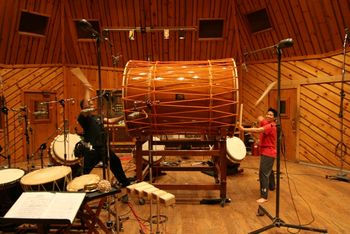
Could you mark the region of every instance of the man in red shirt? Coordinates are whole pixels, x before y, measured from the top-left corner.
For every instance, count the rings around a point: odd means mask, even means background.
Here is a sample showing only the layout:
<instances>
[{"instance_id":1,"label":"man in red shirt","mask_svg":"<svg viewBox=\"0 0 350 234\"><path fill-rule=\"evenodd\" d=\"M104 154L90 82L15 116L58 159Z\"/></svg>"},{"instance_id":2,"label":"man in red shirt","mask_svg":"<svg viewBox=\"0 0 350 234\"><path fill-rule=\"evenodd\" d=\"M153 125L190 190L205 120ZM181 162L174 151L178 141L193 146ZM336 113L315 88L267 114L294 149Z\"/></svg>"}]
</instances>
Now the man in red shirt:
<instances>
[{"instance_id":1,"label":"man in red shirt","mask_svg":"<svg viewBox=\"0 0 350 234\"><path fill-rule=\"evenodd\" d=\"M275 120L277 116L277 112L274 108L269 108L266 114L265 118L261 116L258 117L259 127L245 128L242 126L238 126L241 131L256 133L260 133L260 163L259 170L260 192L260 198L256 201L259 203L263 203L267 201L268 195L268 190L275 190L275 180L273 170L273 166L277 153L276 147L277 139L277 131L276 124Z\"/></svg>"}]
</instances>

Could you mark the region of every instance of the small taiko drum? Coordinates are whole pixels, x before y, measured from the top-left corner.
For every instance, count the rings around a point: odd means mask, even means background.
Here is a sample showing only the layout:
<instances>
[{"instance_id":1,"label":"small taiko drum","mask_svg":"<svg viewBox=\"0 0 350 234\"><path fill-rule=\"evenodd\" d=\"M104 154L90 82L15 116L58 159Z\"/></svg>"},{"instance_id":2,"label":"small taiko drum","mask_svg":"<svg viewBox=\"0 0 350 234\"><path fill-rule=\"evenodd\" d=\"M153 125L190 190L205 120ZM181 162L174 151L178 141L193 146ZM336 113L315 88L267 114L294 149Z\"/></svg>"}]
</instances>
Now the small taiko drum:
<instances>
[{"instance_id":1,"label":"small taiko drum","mask_svg":"<svg viewBox=\"0 0 350 234\"><path fill-rule=\"evenodd\" d=\"M25 172L24 170L16 168L8 168L6 169L0 169L0 216L4 216L6 213L11 207L23 192L19 182L22 177L24 176Z\"/></svg>"},{"instance_id":2,"label":"small taiko drum","mask_svg":"<svg viewBox=\"0 0 350 234\"><path fill-rule=\"evenodd\" d=\"M83 190L83 191L90 192L94 190L96 190L98 184L100 180L100 178L98 175L94 174L87 174L75 178L70 182L68 183L67 187L67 191L71 192L75 192Z\"/></svg>"},{"instance_id":3,"label":"small taiko drum","mask_svg":"<svg viewBox=\"0 0 350 234\"><path fill-rule=\"evenodd\" d=\"M72 179L72 171L70 167L66 166L55 166L36 170L29 173L22 177L20 181L22 187L24 191L65 191L67 185Z\"/></svg>"},{"instance_id":4,"label":"small taiko drum","mask_svg":"<svg viewBox=\"0 0 350 234\"><path fill-rule=\"evenodd\" d=\"M50 150L49 152L52 160L55 164L62 165L73 165L79 163L81 159L75 156L74 151L76 144L82 140L82 139L79 135L75 134L68 133L67 135L66 133L66 145L64 142L65 137L64 134L59 135L55 137L50 146ZM66 151L66 156L65 154Z\"/></svg>"},{"instance_id":5,"label":"small taiko drum","mask_svg":"<svg viewBox=\"0 0 350 234\"><path fill-rule=\"evenodd\" d=\"M227 157L231 162L235 162L240 161L244 159L246 155L246 147L244 143L240 138L236 137L227 137L226 140L226 145Z\"/></svg>"},{"instance_id":6,"label":"small taiko drum","mask_svg":"<svg viewBox=\"0 0 350 234\"><path fill-rule=\"evenodd\" d=\"M153 163L155 163L157 164L162 160L163 156L162 156L157 155L152 157ZM161 151L165 149L165 145L153 145L152 148L157 151ZM149 141L146 141L142 146L142 150L145 151L149 150ZM142 157L145 162L148 163L150 157L146 155L145 155ZM153 136L153 141L160 141L160 138L158 137Z\"/></svg>"},{"instance_id":7,"label":"small taiko drum","mask_svg":"<svg viewBox=\"0 0 350 234\"><path fill-rule=\"evenodd\" d=\"M123 78L123 99L125 119L125 123L130 136L153 135L190 134L211 136L224 135L231 131L236 122L238 111L238 101L239 96L238 89L238 80L235 61L232 59L224 59L220 60L192 61L155 61L157 62L131 60L125 66Z\"/></svg>"}]
</instances>

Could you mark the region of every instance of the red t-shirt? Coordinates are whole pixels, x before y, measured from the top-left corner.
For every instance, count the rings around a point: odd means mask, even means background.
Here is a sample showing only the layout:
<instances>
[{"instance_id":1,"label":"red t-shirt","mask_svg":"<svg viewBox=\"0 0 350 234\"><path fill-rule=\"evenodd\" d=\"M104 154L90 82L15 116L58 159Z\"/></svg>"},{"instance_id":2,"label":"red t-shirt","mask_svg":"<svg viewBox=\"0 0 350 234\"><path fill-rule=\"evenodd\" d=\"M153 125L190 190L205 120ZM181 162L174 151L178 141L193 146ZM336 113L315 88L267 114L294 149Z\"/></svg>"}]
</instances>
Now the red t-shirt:
<instances>
[{"instance_id":1,"label":"red t-shirt","mask_svg":"<svg viewBox=\"0 0 350 234\"><path fill-rule=\"evenodd\" d=\"M269 123L266 119L264 119L260 122L260 126L264 128L264 132L260 134L260 154L263 155L273 157L275 158L277 154L276 147L277 132L276 129L276 123L274 122Z\"/></svg>"}]
</instances>

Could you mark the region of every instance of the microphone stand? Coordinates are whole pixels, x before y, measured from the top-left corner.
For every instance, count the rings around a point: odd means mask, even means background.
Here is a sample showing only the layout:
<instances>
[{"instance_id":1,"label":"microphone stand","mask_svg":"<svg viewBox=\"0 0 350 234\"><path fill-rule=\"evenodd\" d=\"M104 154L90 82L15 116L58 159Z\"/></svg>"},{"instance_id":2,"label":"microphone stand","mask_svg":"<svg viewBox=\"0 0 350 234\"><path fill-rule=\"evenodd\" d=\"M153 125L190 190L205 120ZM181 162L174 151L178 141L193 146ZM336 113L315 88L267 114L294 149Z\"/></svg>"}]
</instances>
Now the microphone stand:
<instances>
[{"instance_id":1,"label":"microphone stand","mask_svg":"<svg viewBox=\"0 0 350 234\"><path fill-rule=\"evenodd\" d=\"M115 209L114 217L115 221L114 226L111 217L110 201L110 197L109 196L107 200L108 210L108 219L106 222L108 228L111 229L113 226L116 231L117 234L119 234L122 227L120 223L120 217L118 213L118 207L116 204ZM103 40L108 43L108 47L111 52L112 56L112 62L114 70L114 72L119 61L115 58L117 57L113 55L112 49L113 45L110 41L109 38L109 31L107 30L103 30L102 35L103 33ZM113 96L111 90L109 93L107 92L103 96L102 91L100 86L100 89L99 98L101 98L104 96L107 100L107 118L109 118L111 113ZM106 138L106 145L107 149L106 149L108 166L107 175L108 181L110 178L110 148L111 150L110 143L110 136L109 132L105 130ZM109 122L107 119L107 128L105 129L109 129ZM102 110L102 102L100 102L101 106L100 106Z\"/></svg>"},{"instance_id":2,"label":"microphone stand","mask_svg":"<svg viewBox=\"0 0 350 234\"><path fill-rule=\"evenodd\" d=\"M28 119L28 115L27 108L24 115L25 132L24 135L25 135L26 143L26 150L27 166L27 170L29 173L30 169L30 165L29 167L30 162L30 158L31 158L29 155L30 142L29 131L28 132L29 126Z\"/></svg>"},{"instance_id":3,"label":"microphone stand","mask_svg":"<svg viewBox=\"0 0 350 234\"><path fill-rule=\"evenodd\" d=\"M68 130L67 122L65 118L65 101L66 100L62 99L57 102L60 104L61 104L63 110L62 113L63 126L64 142L64 161L66 164L67 156L67 128Z\"/></svg>"},{"instance_id":4,"label":"microphone stand","mask_svg":"<svg viewBox=\"0 0 350 234\"><path fill-rule=\"evenodd\" d=\"M347 27L345 30L345 36L343 46L343 53L342 74L341 88L340 95L340 110L338 116L340 119L340 140L335 149L335 154L340 153L339 158L340 156L340 166L339 171L337 175L331 176L326 175L326 178L331 179L347 182L350 182L350 178L346 176L348 175L343 171L344 162L344 158L347 152L347 146L344 142L344 130L345 132L344 125L344 104L345 94L344 90L345 76L346 68L345 70L346 62L346 47L348 39L349 33Z\"/></svg>"},{"instance_id":5,"label":"microphone stand","mask_svg":"<svg viewBox=\"0 0 350 234\"><path fill-rule=\"evenodd\" d=\"M2 103L1 112L5 115L4 128L4 145L5 151L4 149L5 154L4 158L7 159L8 167L9 168L11 168L11 158L9 152L9 136L8 119L8 109L6 106L6 101L4 96L2 96Z\"/></svg>"},{"instance_id":6,"label":"microphone stand","mask_svg":"<svg viewBox=\"0 0 350 234\"><path fill-rule=\"evenodd\" d=\"M43 155L44 150L47 148L47 143L54 137L52 136L56 136L57 132L58 132L62 131L59 129L55 131L54 131L39 147L34 153L34 156L40 149L40 154L41 168L44 168Z\"/></svg>"},{"instance_id":7,"label":"microphone stand","mask_svg":"<svg viewBox=\"0 0 350 234\"><path fill-rule=\"evenodd\" d=\"M41 102L41 104L46 104L57 103L61 104L62 108L63 108L62 115L63 125L64 143L64 161L66 164L67 156L67 133L69 130L68 122L65 118L65 103L71 101L74 103L74 98L69 98L67 99L62 99L58 101L55 101Z\"/></svg>"},{"instance_id":8,"label":"microphone stand","mask_svg":"<svg viewBox=\"0 0 350 234\"><path fill-rule=\"evenodd\" d=\"M102 86L101 67L101 39L99 35L92 34L94 38L95 36L96 41L97 53L98 75L98 84L99 94L103 93L102 92ZM103 179L105 179L109 180L109 171L105 169L107 169L107 160L109 160L108 155L109 157L109 150L107 147L107 155L103 154L102 156L103 168ZM102 105L102 101L103 95L99 95L98 98L98 113L100 120L101 128L104 129L103 122ZM104 133L105 134L106 134L105 130ZM106 137L107 139L107 134ZM107 171L107 176L106 174Z\"/></svg>"},{"instance_id":9,"label":"microphone stand","mask_svg":"<svg viewBox=\"0 0 350 234\"><path fill-rule=\"evenodd\" d=\"M284 43L289 39L283 40L279 43L271 47L267 47L267 48L256 51L250 52L250 54L259 52L267 49L276 48L277 56L278 67L277 74L277 84L278 88L277 97L277 126L276 124L277 130L277 149L276 164L277 162L276 169L276 204L275 217L268 213L268 212L263 206L259 205L258 210L258 216L262 216L266 214L272 221L271 224L251 232L248 233L253 234L257 234L275 227L284 227L317 232L323 233L327 233L327 229L322 229L310 227L303 226L301 225L289 224L283 221L280 217L279 211L280 199L280 169L281 141L282 135L280 117L280 103L281 81L281 66L282 48L291 47L293 43L290 38L288 43Z\"/></svg>"},{"instance_id":10,"label":"microphone stand","mask_svg":"<svg viewBox=\"0 0 350 234\"><path fill-rule=\"evenodd\" d=\"M103 93L102 92L102 88L101 69L101 38L99 32L96 31L93 27L90 22L89 22L85 19L81 19L78 24L81 29L87 32L89 32L92 38L96 39L97 60L98 70L98 89L99 94ZM103 129L103 125L102 104L102 96L103 95L98 95L98 115L100 119L101 128ZM102 155L103 169L103 179L106 179L106 155Z\"/></svg>"}]
</instances>

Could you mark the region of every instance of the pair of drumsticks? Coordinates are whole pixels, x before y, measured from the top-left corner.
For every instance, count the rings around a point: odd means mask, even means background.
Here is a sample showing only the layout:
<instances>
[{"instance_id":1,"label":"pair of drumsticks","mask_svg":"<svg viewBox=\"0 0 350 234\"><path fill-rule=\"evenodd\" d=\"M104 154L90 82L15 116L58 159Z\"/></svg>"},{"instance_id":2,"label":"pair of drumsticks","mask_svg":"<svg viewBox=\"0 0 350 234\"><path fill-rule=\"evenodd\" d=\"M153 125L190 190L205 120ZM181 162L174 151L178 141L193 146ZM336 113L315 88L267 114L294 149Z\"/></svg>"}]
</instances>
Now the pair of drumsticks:
<instances>
[{"instance_id":1,"label":"pair of drumsticks","mask_svg":"<svg viewBox=\"0 0 350 234\"><path fill-rule=\"evenodd\" d=\"M93 90L92 86L89 82L86 77L83 73L80 68L75 68L71 69L71 72L81 81L84 86L91 90Z\"/></svg>"},{"instance_id":2,"label":"pair of drumsticks","mask_svg":"<svg viewBox=\"0 0 350 234\"><path fill-rule=\"evenodd\" d=\"M265 90L256 102L254 106L258 106L261 102L271 90L276 84L276 81L275 81L271 83ZM241 104L240 109L240 116L239 125L242 125L242 121L243 109L243 104Z\"/></svg>"}]
</instances>

